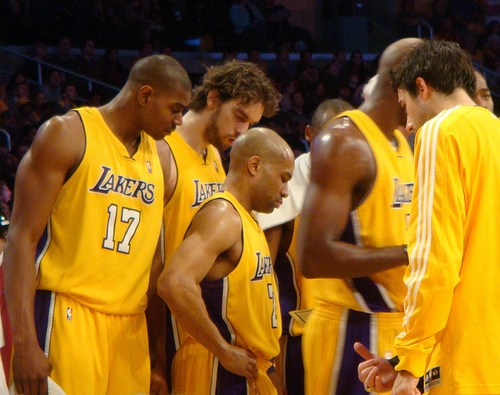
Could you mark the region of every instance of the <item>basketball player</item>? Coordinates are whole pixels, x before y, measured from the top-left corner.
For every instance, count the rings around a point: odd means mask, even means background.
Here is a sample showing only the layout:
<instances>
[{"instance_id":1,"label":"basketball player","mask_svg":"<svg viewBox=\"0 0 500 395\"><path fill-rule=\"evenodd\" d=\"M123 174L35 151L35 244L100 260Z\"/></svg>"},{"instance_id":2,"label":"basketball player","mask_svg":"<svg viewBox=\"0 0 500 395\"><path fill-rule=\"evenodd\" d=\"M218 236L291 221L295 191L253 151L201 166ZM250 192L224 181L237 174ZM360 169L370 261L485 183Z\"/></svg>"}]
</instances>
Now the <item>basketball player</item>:
<instances>
[{"instance_id":1,"label":"basketball player","mask_svg":"<svg viewBox=\"0 0 500 395\"><path fill-rule=\"evenodd\" d=\"M302 335L305 324L290 316L290 311L311 309L313 305L312 291L310 281L301 276L296 263L296 231L305 193L309 184L310 174L310 153L306 153L296 158L293 177L289 183L289 197L285 199L281 207L269 214L262 213L257 215L259 223L266 235L279 284L279 294L282 319L283 335L280 341L281 350L280 355L276 362L276 366L289 395L304 393L304 373L301 346ZM341 112L354 109L351 105L339 99L333 99L322 102L318 107L305 131L306 138L310 143L329 121Z\"/></svg>"},{"instance_id":2,"label":"basketball player","mask_svg":"<svg viewBox=\"0 0 500 395\"><path fill-rule=\"evenodd\" d=\"M183 125L170 135L166 137L166 141L174 157L175 163L173 179L174 194L164 209L164 262L168 262L181 242L195 213L204 199L219 191L225 176L219 153L231 147L236 138L261 119L262 115L269 117L275 113L278 107L279 97L271 82L257 66L251 63L240 61L232 61L222 65L211 67L205 75L201 85L195 88L189 111L183 116ZM159 339L164 339L154 346L156 354L154 371L166 370L168 377L175 352L182 341L183 335L181 330L168 312L167 320L168 326L166 340L164 334L154 335ZM151 303L148 314L155 317L155 327L160 330L166 326L159 318L165 316L165 303L158 298ZM167 361L164 362L165 347Z\"/></svg>"},{"instance_id":3,"label":"basketball player","mask_svg":"<svg viewBox=\"0 0 500 395\"><path fill-rule=\"evenodd\" d=\"M10 360L12 349L12 339L9 319L4 296L4 280L2 264L3 260L3 255L6 237L9 226L9 221L8 217L2 208L0 208L0 314L0 384L0 393L8 393L7 381L9 377L10 367Z\"/></svg>"},{"instance_id":4,"label":"basketball player","mask_svg":"<svg viewBox=\"0 0 500 395\"><path fill-rule=\"evenodd\" d=\"M398 373L391 394L413 394L419 377L424 375L424 390L432 394L500 394L500 377L494 361L500 358L500 350L497 330L500 319L500 291L498 287L500 251L498 242L500 231L497 221L500 210L497 191L500 180L500 121L490 112L475 105L472 99L475 89L474 70L469 56L455 43L436 41L426 41L415 48L395 71L392 79L402 107L406 109L408 116L408 126L418 130L416 140L416 181L411 211L410 234L408 249L410 264L404 278L408 291L405 301L405 315L402 332L395 340L399 361L396 367ZM370 377L370 368L365 383L368 387L376 387L377 370Z\"/></svg>"},{"instance_id":5,"label":"basketball player","mask_svg":"<svg viewBox=\"0 0 500 395\"><path fill-rule=\"evenodd\" d=\"M494 110L494 104L492 99L490 90L488 86L484 77L479 71L475 70L476 82L476 87L473 99L476 104L487 109L491 112L495 111Z\"/></svg>"},{"instance_id":6,"label":"basketball player","mask_svg":"<svg viewBox=\"0 0 500 395\"><path fill-rule=\"evenodd\" d=\"M17 392L27 394L46 394L48 375L68 394L112 394L149 393L150 375L148 340L145 315L147 300L146 294L153 257L160 235L162 210L164 202L164 177L168 177L171 158L163 138L182 123L182 114L189 104L191 96L191 83L186 72L177 61L163 54L140 59L131 70L125 86L111 102L99 108L82 108L51 119L41 126L31 148L20 164L16 179L15 200L4 260L6 295L13 330L14 348L13 369Z\"/></svg>"},{"instance_id":7,"label":"basketball player","mask_svg":"<svg viewBox=\"0 0 500 395\"><path fill-rule=\"evenodd\" d=\"M352 345L356 340L365 339L371 350L381 351L382 355L395 353L392 337L397 334L401 324L405 291L403 276L408 261L404 246L407 242L407 224L413 184L413 157L405 137L396 129L405 122L405 114L398 105L397 96L389 81L389 73L419 40L404 39L392 44L383 52L377 73L378 78L372 92L358 110L347 112L326 126L313 142L311 150L311 182L306 194L298 234L298 263L305 277L322 279L314 282L315 308L309 317L303 337L303 351L307 394L364 394L363 385L357 381L357 366L361 359L353 350Z\"/></svg>"},{"instance_id":8,"label":"basketball player","mask_svg":"<svg viewBox=\"0 0 500 395\"><path fill-rule=\"evenodd\" d=\"M173 365L173 392L189 394L245 394L250 393L275 394L276 390L266 372L272 367L272 359L279 354L279 338L281 334L281 321L277 289L269 251L265 237L251 211L272 212L288 194L287 183L293 175L294 161L293 152L283 139L269 129L255 128L237 138L231 152L229 172L220 192L205 200L192 220L184 240L166 265L158 284L158 291L182 326L189 334L176 354Z\"/></svg>"}]
</instances>

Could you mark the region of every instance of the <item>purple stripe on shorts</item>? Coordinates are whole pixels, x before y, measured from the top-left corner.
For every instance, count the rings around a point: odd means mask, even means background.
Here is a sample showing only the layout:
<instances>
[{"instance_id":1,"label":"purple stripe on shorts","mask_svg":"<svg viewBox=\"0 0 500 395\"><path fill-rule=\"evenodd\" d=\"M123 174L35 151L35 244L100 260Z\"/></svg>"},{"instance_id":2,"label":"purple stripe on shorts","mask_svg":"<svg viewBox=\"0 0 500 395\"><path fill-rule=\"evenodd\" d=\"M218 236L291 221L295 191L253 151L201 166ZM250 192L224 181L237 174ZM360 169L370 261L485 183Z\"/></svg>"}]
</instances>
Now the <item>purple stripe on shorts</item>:
<instances>
[{"instance_id":1,"label":"purple stripe on shorts","mask_svg":"<svg viewBox=\"0 0 500 395\"><path fill-rule=\"evenodd\" d=\"M287 349L285 365L286 383L287 395L304 395L304 372L302 352L301 344L302 340L302 336L293 337L289 335L287 342Z\"/></svg>"},{"instance_id":2,"label":"purple stripe on shorts","mask_svg":"<svg viewBox=\"0 0 500 395\"><path fill-rule=\"evenodd\" d=\"M370 349L370 314L349 310L348 320L346 330L346 334L341 368L339 374L336 395L366 395L363 384L359 381L357 369L359 363L365 360L354 351L353 346L356 341L360 342Z\"/></svg>"},{"instance_id":3,"label":"purple stripe on shorts","mask_svg":"<svg viewBox=\"0 0 500 395\"><path fill-rule=\"evenodd\" d=\"M39 345L44 352L49 352L45 348L48 333L49 317L51 303L53 296L52 291L42 290L37 290L35 296L34 311L35 319L35 323Z\"/></svg>"},{"instance_id":4,"label":"purple stripe on shorts","mask_svg":"<svg viewBox=\"0 0 500 395\"><path fill-rule=\"evenodd\" d=\"M228 371L218 362L216 393L218 395L247 395L247 387L246 378L232 373Z\"/></svg>"}]
</instances>

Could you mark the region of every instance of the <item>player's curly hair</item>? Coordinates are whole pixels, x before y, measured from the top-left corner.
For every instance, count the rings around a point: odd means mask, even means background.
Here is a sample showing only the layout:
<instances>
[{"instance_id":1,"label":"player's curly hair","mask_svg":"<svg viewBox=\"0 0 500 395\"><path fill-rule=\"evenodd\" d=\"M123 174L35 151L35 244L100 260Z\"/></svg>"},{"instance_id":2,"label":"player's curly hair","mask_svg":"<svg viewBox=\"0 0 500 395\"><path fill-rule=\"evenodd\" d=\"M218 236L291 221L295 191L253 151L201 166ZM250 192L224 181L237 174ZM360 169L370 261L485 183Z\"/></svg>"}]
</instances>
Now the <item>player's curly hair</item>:
<instances>
[{"instance_id":1,"label":"player's curly hair","mask_svg":"<svg viewBox=\"0 0 500 395\"><path fill-rule=\"evenodd\" d=\"M249 62L237 60L233 60L222 65L214 66L210 67L203 78L202 84L196 87L193 92L190 109L196 112L200 112L206 107L208 94L212 90L216 90L219 94L219 98L223 103L232 99L241 99L243 104L250 104L262 102L264 109L263 115L266 117L271 117L277 112L279 103L281 96L274 87L271 81L257 65Z\"/></svg>"}]
</instances>

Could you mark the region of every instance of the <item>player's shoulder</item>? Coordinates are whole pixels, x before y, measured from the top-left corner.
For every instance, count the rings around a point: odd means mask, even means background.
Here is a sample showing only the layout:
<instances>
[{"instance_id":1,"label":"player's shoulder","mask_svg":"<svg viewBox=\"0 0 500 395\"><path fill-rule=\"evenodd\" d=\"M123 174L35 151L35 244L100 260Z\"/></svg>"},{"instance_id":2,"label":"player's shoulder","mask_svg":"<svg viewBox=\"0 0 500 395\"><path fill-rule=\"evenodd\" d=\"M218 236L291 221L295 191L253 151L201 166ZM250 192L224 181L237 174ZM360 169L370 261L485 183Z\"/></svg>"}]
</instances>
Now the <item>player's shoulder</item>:
<instances>
[{"instance_id":1,"label":"player's shoulder","mask_svg":"<svg viewBox=\"0 0 500 395\"><path fill-rule=\"evenodd\" d=\"M359 129L352 119L346 116L342 116L328 123L313 141L311 150L312 154L312 162L320 160L330 163L338 160L343 161L345 157L371 156L372 155L370 146L364 135Z\"/></svg>"},{"instance_id":2,"label":"player's shoulder","mask_svg":"<svg viewBox=\"0 0 500 395\"><path fill-rule=\"evenodd\" d=\"M214 235L218 234L223 235L226 237L234 232L240 232L242 225L242 219L235 205L227 199L221 196L216 196L205 202L196 214L193 220L193 225L199 227L209 229L210 234Z\"/></svg>"}]
</instances>

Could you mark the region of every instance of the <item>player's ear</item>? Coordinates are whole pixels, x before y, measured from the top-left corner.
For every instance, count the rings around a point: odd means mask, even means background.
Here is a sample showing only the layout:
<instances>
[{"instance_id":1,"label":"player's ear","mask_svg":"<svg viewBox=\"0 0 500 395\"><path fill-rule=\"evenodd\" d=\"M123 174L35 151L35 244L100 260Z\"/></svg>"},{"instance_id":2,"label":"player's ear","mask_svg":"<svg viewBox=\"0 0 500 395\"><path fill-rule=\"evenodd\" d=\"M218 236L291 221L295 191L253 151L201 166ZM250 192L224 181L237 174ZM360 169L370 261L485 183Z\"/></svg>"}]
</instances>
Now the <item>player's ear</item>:
<instances>
[{"instance_id":1,"label":"player's ear","mask_svg":"<svg viewBox=\"0 0 500 395\"><path fill-rule=\"evenodd\" d=\"M220 102L220 95L218 91L214 89L210 91L209 92L207 96L207 107L211 109L213 109L217 107Z\"/></svg>"},{"instance_id":2,"label":"player's ear","mask_svg":"<svg viewBox=\"0 0 500 395\"><path fill-rule=\"evenodd\" d=\"M151 86L147 85L145 85L140 88L138 92L138 96L139 104L142 106L146 106L153 94L153 90Z\"/></svg>"},{"instance_id":3,"label":"player's ear","mask_svg":"<svg viewBox=\"0 0 500 395\"><path fill-rule=\"evenodd\" d=\"M416 80L417 90L417 94L421 94L422 95L422 99L427 100L430 96L432 92L432 87L426 83L426 82L423 78L419 77Z\"/></svg>"},{"instance_id":4,"label":"player's ear","mask_svg":"<svg viewBox=\"0 0 500 395\"><path fill-rule=\"evenodd\" d=\"M307 125L305 131L305 137L308 142L311 143L313 139L313 134L312 129L310 125Z\"/></svg>"},{"instance_id":5,"label":"player's ear","mask_svg":"<svg viewBox=\"0 0 500 395\"><path fill-rule=\"evenodd\" d=\"M262 162L259 156L253 156L248 160L247 165L247 167L249 172L252 176L256 176L261 170L262 166Z\"/></svg>"}]
</instances>

